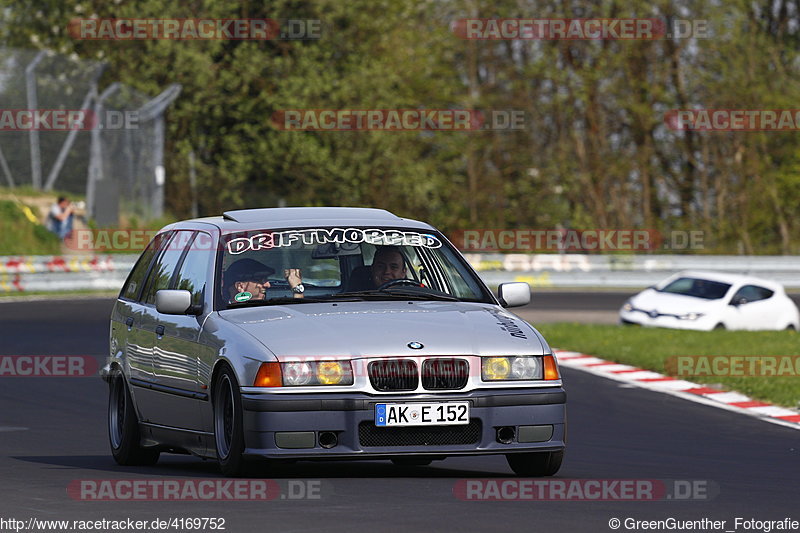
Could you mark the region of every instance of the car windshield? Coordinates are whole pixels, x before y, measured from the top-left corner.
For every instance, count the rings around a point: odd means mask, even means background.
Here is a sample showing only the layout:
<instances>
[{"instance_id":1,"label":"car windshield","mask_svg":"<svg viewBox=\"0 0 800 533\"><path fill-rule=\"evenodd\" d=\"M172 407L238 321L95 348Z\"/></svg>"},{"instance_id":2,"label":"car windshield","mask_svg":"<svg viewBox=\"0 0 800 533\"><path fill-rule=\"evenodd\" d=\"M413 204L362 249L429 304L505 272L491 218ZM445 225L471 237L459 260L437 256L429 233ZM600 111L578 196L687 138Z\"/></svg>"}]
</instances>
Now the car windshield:
<instances>
[{"instance_id":1,"label":"car windshield","mask_svg":"<svg viewBox=\"0 0 800 533\"><path fill-rule=\"evenodd\" d=\"M671 282L659 290L660 292L677 294L711 300L719 299L724 297L730 288L730 284L697 278L681 277Z\"/></svg>"},{"instance_id":2,"label":"car windshield","mask_svg":"<svg viewBox=\"0 0 800 533\"><path fill-rule=\"evenodd\" d=\"M311 303L320 301L405 300L439 300L493 303L489 293L463 259L440 234L407 229L373 227L367 228L351 228L322 227L312 228L253 231L232 233L224 237L218 262L221 309L258 305Z\"/></svg>"}]
</instances>

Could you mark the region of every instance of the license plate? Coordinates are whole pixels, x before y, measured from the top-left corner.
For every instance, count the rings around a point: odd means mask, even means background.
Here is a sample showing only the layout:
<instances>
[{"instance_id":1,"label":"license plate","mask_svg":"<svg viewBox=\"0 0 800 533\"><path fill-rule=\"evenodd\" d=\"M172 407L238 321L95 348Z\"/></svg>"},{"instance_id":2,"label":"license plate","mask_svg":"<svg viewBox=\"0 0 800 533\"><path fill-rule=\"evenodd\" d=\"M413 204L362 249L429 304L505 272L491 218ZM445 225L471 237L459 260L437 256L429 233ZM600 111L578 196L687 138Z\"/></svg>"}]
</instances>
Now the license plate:
<instances>
[{"instance_id":1,"label":"license plate","mask_svg":"<svg viewBox=\"0 0 800 533\"><path fill-rule=\"evenodd\" d=\"M375 425L383 427L398 426L452 425L465 425L469 423L469 402L449 402L445 403L397 403L375 404Z\"/></svg>"}]
</instances>

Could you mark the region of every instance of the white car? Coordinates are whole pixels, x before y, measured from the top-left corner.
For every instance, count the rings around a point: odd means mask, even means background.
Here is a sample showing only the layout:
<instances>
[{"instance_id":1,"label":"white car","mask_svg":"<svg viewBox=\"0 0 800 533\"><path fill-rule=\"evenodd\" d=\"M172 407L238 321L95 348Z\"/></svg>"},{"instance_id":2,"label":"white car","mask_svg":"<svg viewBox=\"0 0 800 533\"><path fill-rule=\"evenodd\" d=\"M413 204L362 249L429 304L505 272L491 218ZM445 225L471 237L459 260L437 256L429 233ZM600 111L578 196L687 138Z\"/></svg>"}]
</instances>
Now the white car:
<instances>
[{"instance_id":1,"label":"white car","mask_svg":"<svg viewBox=\"0 0 800 533\"><path fill-rule=\"evenodd\" d=\"M786 294L784 288L777 283L753 277L719 272L683 271L670 277L657 285L644 290L627 301L620 310L620 323L625 324L682 329L701 330L725 329L736 330L800 330L800 314L796 305Z\"/></svg>"}]
</instances>

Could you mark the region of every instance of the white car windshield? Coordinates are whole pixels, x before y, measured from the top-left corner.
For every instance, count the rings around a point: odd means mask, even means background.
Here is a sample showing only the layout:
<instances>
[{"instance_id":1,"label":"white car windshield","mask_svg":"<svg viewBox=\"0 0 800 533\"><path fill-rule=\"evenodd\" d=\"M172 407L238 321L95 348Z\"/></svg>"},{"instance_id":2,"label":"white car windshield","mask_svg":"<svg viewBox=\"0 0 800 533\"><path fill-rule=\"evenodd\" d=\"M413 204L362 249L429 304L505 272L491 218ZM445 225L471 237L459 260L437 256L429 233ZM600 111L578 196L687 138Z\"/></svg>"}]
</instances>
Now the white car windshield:
<instances>
[{"instance_id":1,"label":"white car windshield","mask_svg":"<svg viewBox=\"0 0 800 533\"><path fill-rule=\"evenodd\" d=\"M367 228L346 228L324 227L240 232L225 235L218 265L222 308L256 305L307 303L320 301L413 299L466 301L492 303L491 296L470 268L440 234L407 229L373 227Z\"/></svg>"},{"instance_id":2,"label":"white car windshield","mask_svg":"<svg viewBox=\"0 0 800 533\"><path fill-rule=\"evenodd\" d=\"M659 290L659 292L676 294L695 297L710 300L714 300L722 298L726 295L731 286L730 284L698 278L682 277L671 282Z\"/></svg>"}]
</instances>

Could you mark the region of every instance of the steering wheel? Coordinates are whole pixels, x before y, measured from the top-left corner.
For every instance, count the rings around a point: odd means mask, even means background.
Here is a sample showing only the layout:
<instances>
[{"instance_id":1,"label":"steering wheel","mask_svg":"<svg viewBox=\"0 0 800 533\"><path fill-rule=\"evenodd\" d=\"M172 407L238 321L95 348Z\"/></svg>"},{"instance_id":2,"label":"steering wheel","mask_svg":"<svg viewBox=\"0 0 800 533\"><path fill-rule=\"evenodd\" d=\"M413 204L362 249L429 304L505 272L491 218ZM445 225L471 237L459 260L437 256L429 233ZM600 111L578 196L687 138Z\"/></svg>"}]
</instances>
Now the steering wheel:
<instances>
[{"instance_id":1,"label":"steering wheel","mask_svg":"<svg viewBox=\"0 0 800 533\"><path fill-rule=\"evenodd\" d=\"M407 279L395 279L384 283L377 288L377 290L381 291L393 286L408 285L418 287L422 287L423 285L415 280Z\"/></svg>"}]
</instances>

